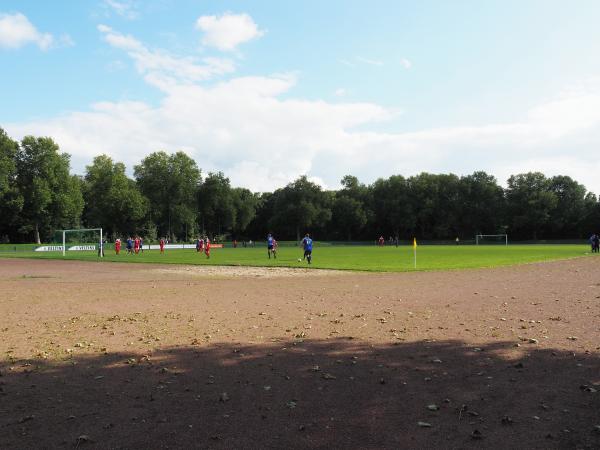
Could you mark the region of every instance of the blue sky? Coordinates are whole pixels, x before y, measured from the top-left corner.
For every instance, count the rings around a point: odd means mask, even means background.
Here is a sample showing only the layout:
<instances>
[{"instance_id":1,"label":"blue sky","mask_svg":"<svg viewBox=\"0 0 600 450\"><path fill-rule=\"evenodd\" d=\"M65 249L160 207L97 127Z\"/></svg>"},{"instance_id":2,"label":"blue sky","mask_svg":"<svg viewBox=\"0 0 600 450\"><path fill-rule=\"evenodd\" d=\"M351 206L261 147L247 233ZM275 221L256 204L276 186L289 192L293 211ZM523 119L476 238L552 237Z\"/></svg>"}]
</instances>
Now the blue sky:
<instances>
[{"instance_id":1,"label":"blue sky","mask_svg":"<svg viewBox=\"0 0 600 450\"><path fill-rule=\"evenodd\" d=\"M261 191L281 186L304 173L325 186L335 188L343 174L353 173L366 182L396 173L410 175L423 171L465 174L482 168L504 182L508 174L532 170L570 175L600 194L600 183L593 175L600 167L597 154L600 137L600 1L520 1L376 1L305 1L298 4L277 1L105 0L40 2L3 0L0 4L0 123L15 139L27 134L54 136L62 149L72 154L73 170L82 174L94 155L106 153L131 167L152 150L185 151L195 158L203 171L223 170L233 183Z\"/></svg>"}]
</instances>

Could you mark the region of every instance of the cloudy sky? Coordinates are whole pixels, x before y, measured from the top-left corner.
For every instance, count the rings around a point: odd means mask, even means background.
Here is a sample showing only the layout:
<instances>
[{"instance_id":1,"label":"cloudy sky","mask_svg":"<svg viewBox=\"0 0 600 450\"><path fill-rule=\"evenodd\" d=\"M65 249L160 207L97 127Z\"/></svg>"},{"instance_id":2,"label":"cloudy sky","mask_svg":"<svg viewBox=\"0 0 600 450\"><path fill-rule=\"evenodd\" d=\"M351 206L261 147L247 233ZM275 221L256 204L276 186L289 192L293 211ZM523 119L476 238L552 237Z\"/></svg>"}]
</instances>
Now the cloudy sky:
<instances>
[{"instance_id":1,"label":"cloudy sky","mask_svg":"<svg viewBox=\"0 0 600 450\"><path fill-rule=\"evenodd\" d=\"M331 1L91 0L71 1L1 0L0 7L0 124L14 139L29 134L52 136L72 158L73 171L82 174L94 155L105 153L131 167L152 151L184 151L196 159L203 172L222 170L235 185L262 191L280 187L304 173L327 188L337 188L343 175L352 173L367 183L391 174L411 175L422 172L467 174L484 169L504 183L508 175L528 171L570 175L600 194L600 4L597 0L571 2L548 0L451 1Z\"/></svg>"}]
</instances>

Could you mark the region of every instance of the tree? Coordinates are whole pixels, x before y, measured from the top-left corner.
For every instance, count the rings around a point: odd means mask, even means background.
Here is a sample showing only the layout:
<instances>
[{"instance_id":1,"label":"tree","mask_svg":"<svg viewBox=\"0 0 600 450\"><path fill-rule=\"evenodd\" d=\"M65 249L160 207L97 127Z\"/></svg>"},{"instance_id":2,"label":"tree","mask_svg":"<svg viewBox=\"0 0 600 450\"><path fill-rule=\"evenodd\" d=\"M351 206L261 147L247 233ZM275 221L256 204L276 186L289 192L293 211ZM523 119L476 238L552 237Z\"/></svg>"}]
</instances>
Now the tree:
<instances>
[{"instance_id":1,"label":"tree","mask_svg":"<svg viewBox=\"0 0 600 450\"><path fill-rule=\"evenodd\" d=\"M332 208L332 222L337 229L342 231L349 242L352 238L353 233L359 233L366 224L367 222L367 215L360 201L343 194L336 196Z\"/></svg>"},{"instance_id":2,"label":"tree","mask_svg":"<svg viewBox=\"0 0 600 450\"><path fill-rule=\"evenodd\" d=\"M455 237L458 230L459 207L460 203L459 184L459 178L453 174L438 174L422 173L408 179L413 206L417 222L416 226L422 237L445 238Z\"/></svg>"},{"instance_id":3,"label":"tree","mask_svg":"<svg viewBox=\"0 0 600 450\"><path fill-rule=\"evenodd\" d=\"M108 155L101 155L94 158L92 165L87 166L83 190L85 202L84 219L87 225L91 227L97 227L101 226L106 229L106 234L131 233L139 229L148 209L148 201L140 192L135 182L126 176L124 163L118 162L114 163Z\"/></svg>"},{"instance_id":4,"label":"tree","mask_svg":"<svg viewBox=\"0 0 600 450\"><path fill-rule=\"evenodd\" d=\"M59 153L59 147L51 138L27 136L22 140L16 159L17 175L16 183L23 198L23 206L20 231L24 233L33 233L33 237L36 243L41 243L41 236L48 238L54 229L78 226L83 208L83 200L79 179L75 176L70 175L70 156L65 153Z\"/></svg>"},{"instance_id":5,"label":"tree","mask_svg":"<svg viewBox=\"0 0 600 450\"><path fill-rule=\"evenodd\" d=\"M399 236L412 232L416 224L416 217L413 206L413 201L411 197L410 187L407 180L403 177L399 175L394 175L386 179L379 178L372 186L372 201L375 218L375 222L372 226L373 230L380 234L387 234L391 233L395 236Z\"/></svg>"},{"instance_id":6,"label":"tree","mask_svg":"<svg viewBox=\"0 0 600 450\"><path fill-rule=\"evenodd\" d=\"M233 188L231 191L235 213L235 221L232 230L235 235L239 235L245 232L249 225L255 217L259 201L259 196L244 188Z\"/></svg>"},{"instance_id":7,"label":"tree","mask_svg":"<svg viewBox=\"0 0 600 450\"><path fill-rule=\"evenodd\" d=\"M17 174L16 167L16 159L19 148L18 142L11 140L1 127L0 130L0 239L4 239L13 233L17 219L23 207L23 199L18 190L16 184L16 178Z\"/></svg>"},{"instance_id":8,"label":"tree","mask_svg":"<svg viewBox=\"0 0 600 450\"><path fill-rule=\"evenodd\" d=\"M580 226L586 215L586 188L568 176L554 176L548 180L548 190L556 196L556 203L553 209L549 212L550 216L548 230L552 237L582 237L581 233Z\"/></svg>"},{"instance_id":9,"label":"tree","mask_svg":"<svg viewBox=\"0 0 600 450\"><path fill-rule=\"evenodd\" d=\"M134 175L141 192L150 201L150 219L157 225L158 233L162 236L167 235L171 237L187 238L190 232L194 232L196 213L196 194L201 178L201 174L194 160L181 151L171 155L161 151L153 153L143 159L141 163L134 167Z\"/></svg>"},{"instance_id":10,"label":"tree","mask_svg":"<svg viewBox=\"0 0 600 450\"><path fill-rule=\"evenodd\" d=\"M236 212L229 179L221 172L209 173L208 175L198 190L198 210L200 214L200 222L202 229L212 233L222 234L223 230L228 230L235 224L236 216Z\"/></svg>"},{"instance_id":11,"label":"tree","mask_svg":"<svg viewBox=\"0 0 600 450\"><path fill-rule=\"evenodd\" d=\"M324 228L331 219L331 197L316 184L308 180L306 176L302 176L282 189L277 190L273 193L275 202L273 216L270 223L272 228L279 227L291 234L294 230L296 235L296 240L300 241L300 229L305 230L311 227Z\"/></svg>"},{"instance_id":12,"label":"tree","mask_svg":"<svg viewBox=\"0 0 600 450\"><path fill-rule=\"evenodd\" d=\"M552 210L556 207L558 200L556 194L549 189L549 181L541 172L529 172L529 173L514 175L508 179L508 186L506 192L507 208L511 222L510 226L511 232L521 237L529 236L537 240L542 234L544 229L548 226L551 216Z\"/></svg>"},{"instance_id":13,"label":"tree","mask_svg":"<svg viewBox=\"0 0 600 450\"><path fill-rule=\"evenodd\" d=\"M500 232L504 232L503 223L505 212L504 191L498 184L496 178L482 171L478 171L470 175L461 177L459 184L460 194L458 221L461 234L471 236L478 234L491 234Z\"/></svg>"}]
</instances>

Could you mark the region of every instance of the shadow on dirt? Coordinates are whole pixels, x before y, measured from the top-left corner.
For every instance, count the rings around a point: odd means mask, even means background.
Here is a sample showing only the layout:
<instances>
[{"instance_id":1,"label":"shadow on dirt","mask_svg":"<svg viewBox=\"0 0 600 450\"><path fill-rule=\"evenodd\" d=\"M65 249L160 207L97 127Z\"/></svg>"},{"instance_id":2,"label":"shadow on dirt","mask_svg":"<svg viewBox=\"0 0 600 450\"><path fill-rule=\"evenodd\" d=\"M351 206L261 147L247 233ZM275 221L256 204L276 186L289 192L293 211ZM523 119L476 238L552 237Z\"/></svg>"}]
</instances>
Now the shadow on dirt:
<instances>
[{"instance_id":1,"label":"shadow on dirt","mask_svg":"<svg viewBox=\"0 0 600 450\"><path fill-rule=\"evenodd\" d=\"M145 355L99 353L77 356L55 365L44 360L2 362L0 366L0 448L361 448L600 448L600 360L597 354L576 354L537 348L529 343L527 356L513 361L505 356L513 343L501 343L483 348L472 348L459 341L423 342L378 347L347 339L273 343L269 345L237 346L226 345L177 347Z\"/></svg>"}]
</instances>

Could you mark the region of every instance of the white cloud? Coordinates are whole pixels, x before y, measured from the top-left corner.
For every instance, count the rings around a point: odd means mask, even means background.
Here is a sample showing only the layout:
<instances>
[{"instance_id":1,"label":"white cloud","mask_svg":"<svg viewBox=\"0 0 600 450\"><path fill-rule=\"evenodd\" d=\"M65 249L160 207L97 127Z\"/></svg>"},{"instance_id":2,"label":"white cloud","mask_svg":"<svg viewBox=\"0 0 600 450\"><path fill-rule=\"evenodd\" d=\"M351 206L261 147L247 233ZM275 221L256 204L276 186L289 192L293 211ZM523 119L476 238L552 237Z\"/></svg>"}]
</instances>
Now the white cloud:
<instances>
[{"instance_id":1,"label":"white cloud","mask_svg":"<svg viewBox=\"0 0 600 450\"><path fill-rule=\"evenodd\" d=\"M346 66L351 67L356 67L356 64L352 63L352 62L345 59L339 59L338 62Z\"/></svg>"},{"instance_id":2,"label":"white cloud","mask_svg":"<svg viewBox=\"0 0 600 450\"><path fill-rule=\"evenodd\" d=\"M264 31L260 30L252 18L247 14L238 14L226 13L220 16L202 16L197 19L195 27L204 33L202 40L203 45L216 48L223 51L230 51L235 50L237 46L243 43L262 36Z\"/></svg>"},{"instance_id":3,"label":"white cloud","mask_svg":"<svg viewBox=\"0 0 600 450\"><path fill-rule=\"evenodd\" d=\"M37 45L40 49L45 50L49 49L54 44L54 37L49 33L42 33L30 22L26 16L20 13L10 14L0 13L0 48L16 49L31 43Z\"/></svg>"},{"instance_id":4,"label":"white cloud","mask_svg":"<svg viewBox=\"0 0 600 450\"><path fill-rule=\"evenodd\" d=\"M129 0L104 0L103 4L105 8L111 11L124 18L131 20L136 19L139 15L138 6L138 2Z\"/></svg>"},{"instance_id":5,"label":"white cloud","mask_svg":"<svg viewBox=\"0 0 600 450\"><path fill-rule=\"evenodd\" d=\"M338 97L342 97L346 95L347 95L347 90L343 88L339 88L334 91L334 95Z\"/></svg>"},{"instance_id":6,"label":"white cloud","mask_svg":"<svg viewBox=\"0 0 600 450\"><path fill-rule=\"evenodd\" d=\"M71 112L50 120L5 124L7 132L15 138L28 134L53 136L64 151L72 153L74 169L80 173L96 154L105 153L125 162L130 169L149 153L156 150L185 151L196 160L203 171L222 170L237 185L246 186L256 191L277 189L304 173L328 187L337 187L343 174L354 174L366 183L393 174L413 175L422 171L465 174L484 169L504 182L510 174L539 170L549 175L568 174L600 194L600 181L596 176L600 169L597 151L600 146L600 83L589 83L565 91L543 103L522 112L520 118L506 123L493 123L483 126L432 128L400 133L373 131L375 125L396 117L393 111L373 103L337 102L292 98L291 91L297 82L293 75L238 77L206 85L200 81L224 71L218 64L199 65L187 58L178 58L159 50L151 50L133 37L119 34L107 27L100 27L108 42L130 56L147 82L162 89L163 98L157 106L139 102L100 102L92 105L89 111Z\"/></svg>"},{"instance_id":7,"label":"white cloud","mask_svg":"<svg viewBox=\"0 0 600 450\"><path fill-rule=\"evenodd\" d=\"M360 56L358 56L354 59L359 62L370 65L378 66L382 66L384 64L383 61L367 58Z\"/></svg>"},{"instance_id":8,"label":"white cloud","mask_svg":"<svg viewBox=\"0 0 600 450\"><path fill-rule=\"evenodd\" d=\"M410 69L412 66L412 62L409 60L405 58L401 58L400 60L400 64L406 69Z\"/></svg>"},{"instance_id":9,"label":"white cloud","mask_svg":"<svg viewBox=\"0 0 600 450\"><path fill-rule=\"evenodd\" d=\"M101 23L97 28L104 36L105 41L113 47L124 51L134 60L137 70L144 75L147 81L162 89L177 82L195 82L209 79L215 76L229 73L235 70L235 64L231 59L208 57L204 58L199 62L195 57L180 57L158 49L150 49L132 36L122 34Z\"/></svg>"}]
</instances>

